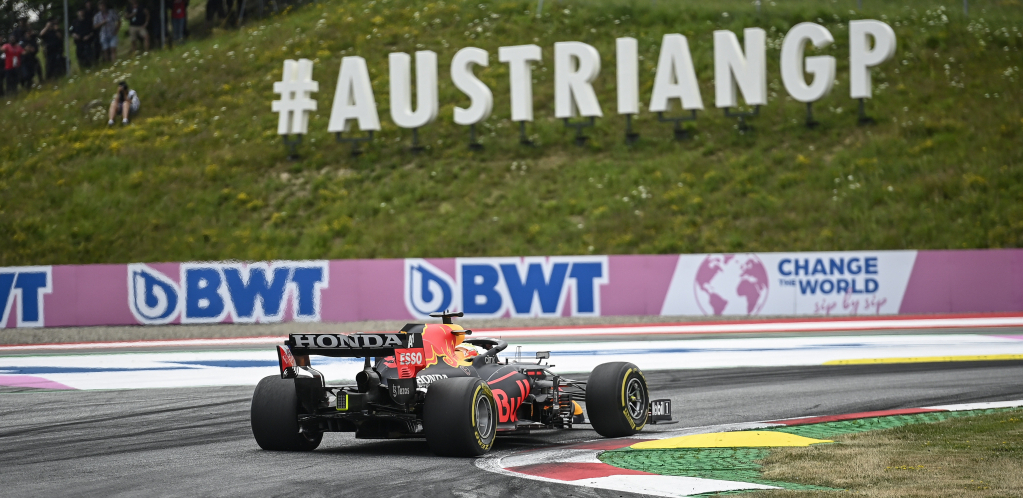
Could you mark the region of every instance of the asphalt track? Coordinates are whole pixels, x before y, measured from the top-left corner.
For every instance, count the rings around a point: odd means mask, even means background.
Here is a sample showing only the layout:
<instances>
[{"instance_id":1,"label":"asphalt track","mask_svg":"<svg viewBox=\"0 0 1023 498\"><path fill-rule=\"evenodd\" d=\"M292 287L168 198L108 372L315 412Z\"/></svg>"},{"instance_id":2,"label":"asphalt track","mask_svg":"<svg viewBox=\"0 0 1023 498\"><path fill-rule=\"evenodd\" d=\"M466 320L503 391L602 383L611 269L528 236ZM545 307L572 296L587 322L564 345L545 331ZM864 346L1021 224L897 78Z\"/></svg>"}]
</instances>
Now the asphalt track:
<instances>
[{"instance_id":1,"label":"asphalt track","mask_svg":"<svg viewBox=\"0 0 1023 498\"><path fill-rule=\"evenodd\" d=\"M381 441L356 440L349 434L327 434L319 450L305 454L273 453L260 450L252 439L247 418L252 387L210 387L126 390L62 391L0 388L0 455L0 495L5 496L339 496L487 496L642 496L625 493L541 482L489 473L474 467L472 459L434 458L422 440ZM652 430L945 404L1023 399L1023 361L974 362L718 369L647 372L653 396L672 398L678 424ZM591 430L578 429L499 440L494 451L529 448L597 438Z\"/></svg>"}]
</instances>

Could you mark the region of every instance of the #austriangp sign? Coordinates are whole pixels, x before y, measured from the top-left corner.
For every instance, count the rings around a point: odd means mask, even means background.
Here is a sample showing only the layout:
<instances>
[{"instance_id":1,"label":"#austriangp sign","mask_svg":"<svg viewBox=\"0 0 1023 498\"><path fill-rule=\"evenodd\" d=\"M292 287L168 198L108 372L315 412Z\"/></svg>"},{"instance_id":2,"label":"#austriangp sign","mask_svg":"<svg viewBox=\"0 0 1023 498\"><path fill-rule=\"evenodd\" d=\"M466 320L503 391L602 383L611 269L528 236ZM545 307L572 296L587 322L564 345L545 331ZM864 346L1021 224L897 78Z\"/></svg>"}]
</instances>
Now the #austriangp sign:
<instances>
[{"instance_id":1,"label":"#austriangp sign","mask_svg":"<svg viewBox=\"0 0 1023 498\"><path fill-rule=\"evenodd\" d=\"M713 52L714 106L725 110L739 106L740 97L749 107L768 104L767 33L763 28L744 28L742 44L734 31L714 30L712 47L695 47ZM391 121L400 128L416 129L435 122L440 113L438 53L423 49L413 54L398 52L388 54L388 104ZM819 23L803 22L791 27L781 43L779 66L782 83L790 97L798 102L813 103L828 95L836 80L837 59L829 55L805 56L806 47L826 48L836 42L832 33ZM554 101L555 117L559 119L603 117L603 110L593 86L601 72L601 55L594 46L578 41L562 41L553 45ZM683 111L703 111L704 105L688 37L677 32L662 36L648 107L649 112L669 112L677 103ZM370 133L381 130L377 99L366 58L354 55L342 58L326 131L341 134L357 129ZM877 20L851 20L848 24L850 99L872 98L871 69L894 57L897 43L895 32L888 24ZM278 135L307 134L311 114L320 107L312 95L320 90L313 76L313 61L308 59L284 60L282 80L274 84L274 92L281 96L271 104L272 111L278 113ZM492 91L473 71L491 64L491 53L478 47L463 47L450 60L450 82L468 99L469 107L454 106L452 118L458 126L475 126L490 117L496 100ZM498 47L497 62L506 65L509 78L508 102L511 122L534 122L533 64L542 61L544 51L536 44ZM615 39L615 79L617 114L634 116L641 111L639 41L629 36Z\"/></svg>"},{"instance_id":2,"label":"#austriangp sign","mask_svg":"<svg viewBox=\"0 0 1023 498\"><path fill-rule=\"evenodd\" d=\"M0 268L0 299L2 328L233 323L334 322L373 320L425 320L433 311L463 311L466 318L662 315L666 316L885 315L918 313L1023 312L1023 249L951 251L884 251L472 258L226 262L144 263L116 265L67 265Z\"/></svg>"}]
</instances>

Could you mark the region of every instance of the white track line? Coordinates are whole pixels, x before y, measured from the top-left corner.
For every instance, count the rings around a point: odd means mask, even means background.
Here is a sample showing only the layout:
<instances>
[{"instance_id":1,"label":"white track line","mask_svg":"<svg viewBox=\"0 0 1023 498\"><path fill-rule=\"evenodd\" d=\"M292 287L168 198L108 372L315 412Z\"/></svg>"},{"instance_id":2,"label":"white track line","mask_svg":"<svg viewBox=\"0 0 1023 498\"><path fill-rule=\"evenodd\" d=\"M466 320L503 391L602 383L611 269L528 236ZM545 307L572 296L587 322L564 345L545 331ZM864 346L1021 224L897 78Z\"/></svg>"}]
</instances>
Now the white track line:
<instances>
[{"instance_id":1,"label":"white track line","mask_svg":"<svg viewBox=\"0 0 1023 498\"><path fill-rule=\"evenodd\" d=\"M511 329L484 331L480 332L499 337L572 336L654 334L748 333L767 332L816 332L862 330L899 330L912 329L1013 327L1023 326L1023 316L1018 317L981 317L959 318L842 320L827 321L821 320L800 322L796 321L737 323L720 324L710 323L694 323L673 325L586 327L580 327L556 329Z\"/></svg>"},{"instance_id":2,"label":"white track line","mask_svg":"<svg viewBox=\"0 0 1023 498\"><path fill-rule=\"evenodd\" d=\"M542 337L548 339L562 337L629 335L702 334L797 332L823 332L836 331L971 328L1023 327L1023 316L997 316L993 317L952 317L946 318L838 320L778 321L758 321L747 323L698 323L588 327L545 327L518 329L479 329L478 334L502 338ZM101 349L262 345L280 343L286 340L286 336L265 336L261 337L155 340L14 345L1 345L1 351Z\"/></svg>"},{"instance_id":3,"label":"white track line","mask_svg":"<svg viewBox=\"0 0 1023 498\"><path fill-rule=\"evenodd\" d=\"M14 345L0 346L0 351L45 350L107 349L169 347L220 346L251 345L280 344L287 340L287 336L265 336L263 337L225 338L215 339L186 339L129 341L115 342L64 343L42 344Z\"/></svg>"}]
</instances>

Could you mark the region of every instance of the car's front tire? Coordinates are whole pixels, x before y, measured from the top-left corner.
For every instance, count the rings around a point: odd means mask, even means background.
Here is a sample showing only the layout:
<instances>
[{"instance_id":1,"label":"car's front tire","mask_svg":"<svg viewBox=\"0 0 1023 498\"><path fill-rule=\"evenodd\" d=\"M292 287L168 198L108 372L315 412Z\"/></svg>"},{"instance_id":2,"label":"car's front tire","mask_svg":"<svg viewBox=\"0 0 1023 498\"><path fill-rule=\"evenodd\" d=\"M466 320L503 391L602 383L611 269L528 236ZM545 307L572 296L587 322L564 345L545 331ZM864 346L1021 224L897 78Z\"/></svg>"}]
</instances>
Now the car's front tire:
<instances>
[{"instance_id":1,"label":"car's front tire","mask_svg":"<svg viewBox=\"0 0 1023 498\"><path fill-rule=\"evenodd\" d=\"M486 382L478 378L468 377L442 379L429 385L423 409L423 428L430 449L439 456L470 457L483 455L492 448L497 429L497 407L492 393Z\"/></svg>"},{"instance_id":2,"label":"car's front tire","mask_svg":"<svg viewBox=\"0 0 1023 498\"><path fill-rule=\"evenodd\" d=\"M633 364L625 362L613 362L599 365L593 370L587 382L586 393L586 410L592 426L596 432L605 437L620 437L632 435L640 431L646 425L648 417L649 394L645 378L640 369Z\"/></svg>"},{"instance_id":3,"label":"car's front tire","mask_svg":"<svg viewBox=\"0 0 1023 498\"><path fill-rule=\"evenodd\" d=\"M295 388L295 382L291 379L283 379L278 376L269 376L262 379L256 386L251 403L250 420L252 431L258 445L264 450L283 451L310 451L318 447L322 439L322 433L300 433L298 422L299 403Z\"/></svg>"}]
</instances>

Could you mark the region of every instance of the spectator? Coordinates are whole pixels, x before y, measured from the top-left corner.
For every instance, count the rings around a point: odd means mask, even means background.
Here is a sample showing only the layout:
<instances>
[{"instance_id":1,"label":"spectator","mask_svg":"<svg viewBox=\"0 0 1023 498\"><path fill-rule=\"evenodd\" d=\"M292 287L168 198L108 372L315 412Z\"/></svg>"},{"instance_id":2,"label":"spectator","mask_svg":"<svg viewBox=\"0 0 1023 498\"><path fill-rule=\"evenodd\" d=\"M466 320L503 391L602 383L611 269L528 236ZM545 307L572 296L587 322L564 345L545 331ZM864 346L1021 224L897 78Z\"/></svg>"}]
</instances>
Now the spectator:
<instances>
[{"instance_id":1,"label":"spectator","mask_svg":"<svg viewBox=\"0 0 1023 498\"><path fill-rule=\"evenodd\" d=\"M163 39L161 35L166 32L166 21L161 29L160 23L161 19L160 14L160 7L159 0L141 0L143 5L150 11L150 21L148 25L148 33L151 45L160 44L160 48L163 48Z\"/></svg>"},{"instance_id":2,"label":"spectator","mask_svg":"<svg viewBox=\"0 0 1023 498\"><path fill-rule=\"evenodd\" d=\"M173 36L175 42L181 41L185 35L185 24L187 16L187 5L185 0L173 0L171 5L172 13L171 17L172 21Z\"/></svg>"},{"instance_id":3,"label":"spectator","mask_svg":"<svg viewBox=\"0 0 1023 498\"><path fill-rule=\"evenodd\" d=\"M87 15L87 10L83 8L78 10L77 15L77 19L70 27L71 36L75 43L76 47L76 54L80 68L86 68L91 67L94 61L94 55L93 46L95 35L91 19Z\"/></svg>"},{"instance_id":4,"label":"spectator","mask_svg":"<svg viewBox=\"0 0 1023 498\"><path fill-rule=\"evenodd\" d=\"M104 60L110 62L116 62L117 52L117 36L121 26L121 20L117 12L109 8L106 0L101 0L99 3L100 11L93 17L93 28L99 31L101 50L101 55Z\"/></svg>"},{"instance_id":5,"label":"spectator","mask_svg":"<svg viewBox=\"0 0 1023 498\"><path fill-rule=\"evenodd\" d=\"M66 68L66 61L64 53L64 42L63 35L60 24L56 18L51 18L46 24L39 35L42 40L45 49L46 67L46 78L50 80L63 76Z\"/></svg>"},{"instance_id":6,"label":"spectator","mask_svg":"<svg viewBox=\"0 0 1023 498\"><path fill-rule=\"evenodd\" d=\"M118 115L122 116L122 125L129 125L129 115L134 115L139 111L140 102L135 90L130 90L126 81L121 81L118 85L118 90L111 103L109 111L109 115L108 126L114 126L114 118Z\"/></svg>"},{"instance_id":7,"label":"spectator","mask_svg":"<svg viewBox=\"0 0 1023 498\"><path fill-rule=\"evenodd\" d=\"M24 39L25 33L28 26L28 19L24 17L21 18L20 17L12 30L12 33L19 42Z\"/></svg>"},{"instance_id":8,"label":"spectator","mask_svg":"<svg viewBox=\"0 0 1023 498\"><path fill-rule=\"evenodd\" d=\"M92 39L93 43L91 54L92 54L94 62L98 60L102 51L99 33L94 29L95 33ZM91 0L87 0L84 5L86 15L86 19L92 22L97 12L92 3Z\"/></svg>"},{"instance_id":9,"label":"spectator","mask_svg":"<svg viewBox=\"0 0 1023 498\"><path fill-rule=\"evenodd\" d=\"M133 54L137 52L137 44L140 38L142 40L144 51L148 52L150 43L149 34L147 28L150 22L150 15L149 11L146 7L139 4L139 0L131 0L129 9L126 16L129 20L129 36L131 40Z\"/></svg>"},{"instance_id":10,"label":"spectator","mask_svg":"<svg viewBox=\"0 0 1023 498\"><path fill-rule=\"evenodd\" d=\"M7 91L12 94L16 94L21 80L22 62L22 57L24 53L24 49L18 44L14 34L11 34L8 39L8 43L4 45L0 48L5 54L5 73L7 85Z\"/></svg>"},{"instance_id":11,"label":"spectator","mask_svg":"<svg viewBox=\"0 0 1023 498\"><path fill-rule=\"evenodd\" d=\"M187 38L190 37L190 29L188 23L188 15L187 15L190 4L190 0L184 0L184 11L185 17L184 17L183 37Z\"/></svg>"},{"instance_id":12,"label":"spectator","mask_svg":"<svg viewBox=\"0 0 1023 498\"><path fill-rule=\"evenodd\" d=\"M24 36L20 43L24 50L22 61L22 83L26 89L31 89L34 83L33 81L37 75L41 84L43 76L41 65L39 62L38 55L39 48L35 32L31 28L27 28L24 32Z\"/></svg>"},{"instance_id":13,"label":"spectator","mask_svg":"<svg viewBox=\"0 0 1023 498\"><path fill-rule=\"evenodd\" d=\"M6 53L2 50L0 50L0 96L5 95L6 69L5 67L6 63Z\"/></svg>"},{"instance_id":14,"label":"spectator","mask_svg":"<svg viewBox=\"0 0 1023 498\"><path fill-rule=\"evenodd\" d=\"M207 0L206 7L206 21L213 21L215 17L218 19L223 19L227 17L225 10L224 0Z\"/></svg>"}]
</instances>

